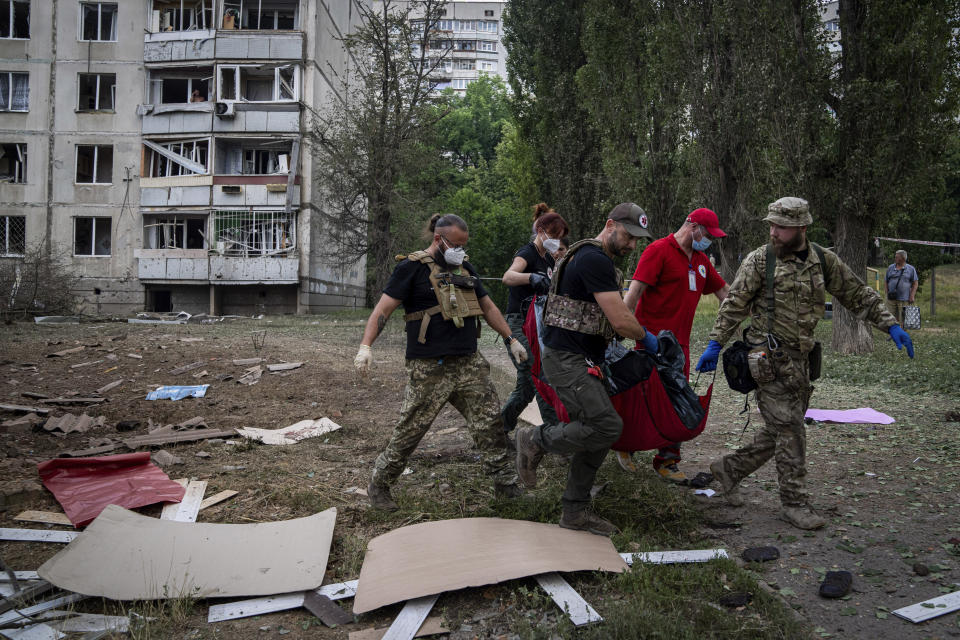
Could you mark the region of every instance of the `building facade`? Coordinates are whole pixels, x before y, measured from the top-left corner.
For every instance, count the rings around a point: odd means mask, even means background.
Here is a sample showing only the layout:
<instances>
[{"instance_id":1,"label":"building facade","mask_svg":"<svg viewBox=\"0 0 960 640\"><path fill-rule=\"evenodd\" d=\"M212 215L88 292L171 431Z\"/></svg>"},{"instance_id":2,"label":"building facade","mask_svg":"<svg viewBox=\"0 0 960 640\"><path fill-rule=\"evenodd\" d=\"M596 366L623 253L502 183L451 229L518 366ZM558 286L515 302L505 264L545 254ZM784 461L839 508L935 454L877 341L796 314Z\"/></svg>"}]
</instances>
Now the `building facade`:
<instances>
[{"instance_id":1,"label":"building facade","mask_svg":"<svg viewBox=\"0 0 960 640\"><path fill-rule=\"evenodd\" d=\"M75 0L0 0L0 257L21 255L28 248L49 239L52 254L79 276L79 293L86 313L120 313L138 309L222 313L296 313L363 305L365 264L332 266L320 253L325 234L314 209L311 159L305 144L311 114L338 98L331 72L345 69L350 62L337 38L349 32L358 18L354 0L129 0L122 2L91 2Z\"/></svg>"}]
</instances>

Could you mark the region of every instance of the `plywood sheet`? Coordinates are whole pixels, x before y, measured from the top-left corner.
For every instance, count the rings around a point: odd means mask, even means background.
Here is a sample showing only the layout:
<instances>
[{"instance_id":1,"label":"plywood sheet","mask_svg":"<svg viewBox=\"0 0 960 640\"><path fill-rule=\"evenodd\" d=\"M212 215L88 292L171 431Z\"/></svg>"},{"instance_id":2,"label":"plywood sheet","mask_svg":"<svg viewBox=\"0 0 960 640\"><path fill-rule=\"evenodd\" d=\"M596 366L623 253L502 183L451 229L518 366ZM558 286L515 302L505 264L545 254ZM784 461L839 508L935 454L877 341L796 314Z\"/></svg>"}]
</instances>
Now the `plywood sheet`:
<instances>
[{"instance_id":1,"label":"plywood sheet","mask_svg":"<svg viewBox=\"0 0 960 640\"><path fill-rule=\"evenodd\" d=\"M158 520L112 505L105 509L74 542L39 568L38 575L61 588L82 594L125 600L174 598L189 594L200 598L265 595L316 588L323 581L337 510L332 508L309 517L285 521L250 524L207 524Z\"/></svg>"},{"instance_id":2,"label":"plywood sheet","mask_svg":"<svg viewBox=\"0 0 960 640\"><path fill-rule=\"evenodd\" d=\"M584 532L562 529L556 525L495 518L468 518L417 524L395 530L370 541L361 571L353 612L364 613L393 603L461 588L491 584L522 577L555 571L603 570L617 572L625 571L627 566L608 538Z\"/></svg>"}]
</instances>

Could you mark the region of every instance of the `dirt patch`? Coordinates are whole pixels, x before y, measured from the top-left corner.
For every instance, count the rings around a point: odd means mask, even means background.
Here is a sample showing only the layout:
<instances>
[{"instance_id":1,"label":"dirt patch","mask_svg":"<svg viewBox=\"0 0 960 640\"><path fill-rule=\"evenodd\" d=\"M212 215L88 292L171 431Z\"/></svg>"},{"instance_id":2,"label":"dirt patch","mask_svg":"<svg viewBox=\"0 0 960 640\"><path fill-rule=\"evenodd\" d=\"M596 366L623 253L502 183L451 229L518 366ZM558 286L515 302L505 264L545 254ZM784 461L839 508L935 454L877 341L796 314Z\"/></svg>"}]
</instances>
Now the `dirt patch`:
<instances>
[{"instance_id":1,"label":"dirt patch","mask_svg":"<svg viewBox=\"0 0 960 640\"><path fill-rule=\"evenodd\" d=\"M62 397L90 397L110 383L123 381L102 393L109 400L94 407L106 424L81 433L53 434L31 425L0 428L0 488L18 501L0 514L0 527L41 527L11 520L21 509L61 510L48 492L36 490L36 464L61 453L146 434L149 425L176 424L200 415L213 430L246 427L277 429L302 420L329 417L344 428L285 448L248 442L204 441L162 446L184 462L166 469L170 476L208 480L207 496L231 488L239 495L200 513L200 521L242 523L289 519L336 506L339 516L327 575L328 583L357 578L367 540L383 532L432 517L429 504L442 505L452 516L496 515L498 506L482 473L462 418L449 407L442 412L410 462L411 472L397 483L401 505L426 505L421 512L404 509L402 521L371 511L357 489L366 488L373 460L385 444L399 412L405 380L402 336L393 322L374 347L374 367L368 383L354 376L352 361L365 317L339 315L323 318L277 318L217 325L148 326L111 323L72 326L22 325L6 328L0 342L0 402L46 406L23 393ZM808 429L809 483L815 504L830 518L825 531L805 534L779 521L775 471L772 462L744 484L745 509L726 508L719 498L695 498L707 522L701 535L737 556L746 546L778 546L780 560L753 568L823 636L920 638L960 635L956 613L916 627L886 614L890 611L955 589L959 548L947 540L960 536L957 518L957 439L942 418L957 399L908 397L877 389L864 391L827 380L814 395L814 406L835 409L870 406L897 417L895 425L813 425ZM225 637L244 640L281 634L288 638L345 638L350 630L388 624L400 606L363 616L361 623L337 629L321 628L304 609L214 625L206 624L207 600L153 637ZM496 637L507 632L524 607L513 587L497 586L444 596L440 608L457 637ZM717 384L709 429L697 440L684 446L683 468L691 475L740 443L742 398ZM0 543L0 556L11 569L34 569L60 549L59 544ZM825 601L816 595L824 571L844 568L854 573L854 589L849 600ZM513 386L513 372L503 348L485 332L482 350L492 364L494 381L503 398ZM250 366L232 361L259 357L267 364L303 360L303 367L274 374L267 372L251 387L235 382ZM205 398L147 401L146 394L159 385L211 384ZM545 482L560 487L564 473L563 463L547 459ZM536 620L541 629L556 623L559 611L546 604ZM656 482L645 459L638 483ZM929 575L917 575L912 566L919 561L930 569ZM80 346L86 348L58 358L46 355ZM258 348L253 331L267 331L262 348ZM54 408L51 415L80 411L68 406ZM175 374L170 372L198 362L203 364Z\"/></svg>"}]
</instances>

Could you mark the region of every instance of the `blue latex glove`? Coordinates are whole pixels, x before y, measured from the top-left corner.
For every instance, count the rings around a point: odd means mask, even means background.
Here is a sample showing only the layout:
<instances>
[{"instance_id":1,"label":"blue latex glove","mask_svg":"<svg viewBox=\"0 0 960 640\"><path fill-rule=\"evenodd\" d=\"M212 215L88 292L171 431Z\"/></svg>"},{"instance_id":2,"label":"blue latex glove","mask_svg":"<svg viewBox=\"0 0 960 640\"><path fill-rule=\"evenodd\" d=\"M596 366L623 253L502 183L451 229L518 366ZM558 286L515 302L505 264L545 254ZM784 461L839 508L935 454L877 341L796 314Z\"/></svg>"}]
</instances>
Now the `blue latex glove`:
<instances>
[{"instance_id":1,"label":"blue latex glove","mask_svg":"<svg viewBox=\"0 0 960 640\"><path fill-rule=\"evenodd\" d=\"M656 336L645 327L644 326L645 335L640 342L645 350L650 354L657 354L659 351L659 342Z\"/></svg>"},{"instance_id":2,"label":"blue latex glove","mask_svg":"<svg viewBox=\"0 0 960 640\"><path fill-rule=\"evenodd\" d=\"M717 367L719 355L722 349L722 345L714 340L710 340L707 347L701 356L696 366L696 370L705 372L714 371Z\"/></svg>"},{"instance_id":3,"label":"blue latex glove","mask_svg":"<svg viewBox=\"0 0 960 640\"><path fill-rule=\"evenodd\" d=\"M910 358L914 358L914 350L912 340L909 335L898 325L894 325L889 328L889 335L899 351L905 346L908 354Z\"/></svg>"}]
</instances>

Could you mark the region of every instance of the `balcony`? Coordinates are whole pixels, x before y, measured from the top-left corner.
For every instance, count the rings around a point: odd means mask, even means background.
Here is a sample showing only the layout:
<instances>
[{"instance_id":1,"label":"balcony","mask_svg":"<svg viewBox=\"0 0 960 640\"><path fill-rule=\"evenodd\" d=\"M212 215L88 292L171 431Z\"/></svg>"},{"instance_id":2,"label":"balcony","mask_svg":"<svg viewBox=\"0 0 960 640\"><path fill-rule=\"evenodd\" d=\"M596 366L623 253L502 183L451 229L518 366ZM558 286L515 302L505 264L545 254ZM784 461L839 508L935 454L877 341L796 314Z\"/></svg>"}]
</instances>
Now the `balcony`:
<instances>
[{"instance_id":1,"label":"balcony","mask_svg":"<svg viewBox=\"0 0 960 640\"><path fill-rule=\"evenodd\" d=\"M286 60L303 59L304 39L302 32L252 31L234 30L234 31L217 31L215 54L217 58L226 59L249 60Z\"/></svg>"},{"instance_id":2,"label":"balcony","mask_svg":"<svg viewBox=\"0 0 960 640\"><path fill-rule=\"evenodd\" d=\"M217 284L240 285L267 284L298 284L299 262L298 257L233 257L209 255L203 250L201 258L178 255L196 252L186 251L179 252L140 250L138 254L138 278L146 284ZM172 253L176 255L163 255Z\"/></svg>"}]
</instances>

